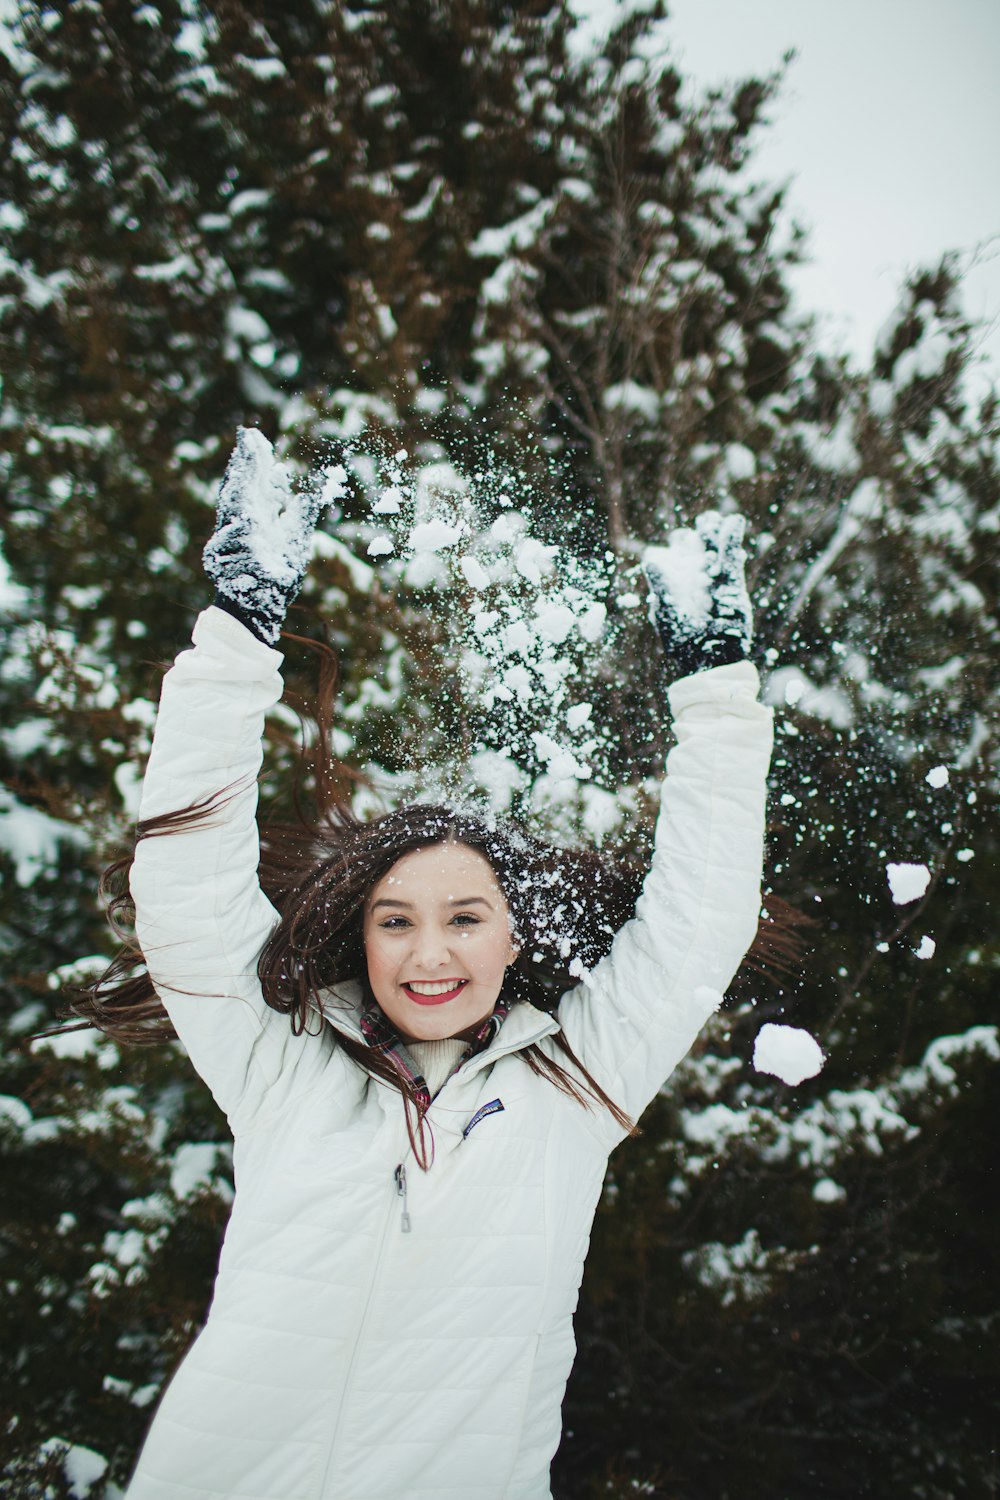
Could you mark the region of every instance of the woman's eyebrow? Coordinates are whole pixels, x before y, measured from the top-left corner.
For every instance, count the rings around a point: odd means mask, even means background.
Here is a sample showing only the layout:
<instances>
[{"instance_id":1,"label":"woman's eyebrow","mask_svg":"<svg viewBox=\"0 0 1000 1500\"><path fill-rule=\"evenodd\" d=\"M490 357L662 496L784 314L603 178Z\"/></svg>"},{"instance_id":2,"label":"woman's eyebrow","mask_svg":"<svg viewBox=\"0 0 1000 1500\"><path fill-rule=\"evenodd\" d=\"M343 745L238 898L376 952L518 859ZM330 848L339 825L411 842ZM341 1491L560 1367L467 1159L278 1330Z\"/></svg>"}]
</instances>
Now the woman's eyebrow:
<instances>
[{"instance_id":1,"label":"woman's eyebrow","mask_svg":"<svg viewBox=\"0 0 1000 1500\"><path fill-rule=\"evenodd\" d=\"M449 898L449 905L456 906L466 906L476 904L481 904L492 910L491 903L484 897L478 895L465 898ZM372 904L372 911L382 906L412 909L413 903L393 898L381 898Z\"/></svg>"}]
</instances>

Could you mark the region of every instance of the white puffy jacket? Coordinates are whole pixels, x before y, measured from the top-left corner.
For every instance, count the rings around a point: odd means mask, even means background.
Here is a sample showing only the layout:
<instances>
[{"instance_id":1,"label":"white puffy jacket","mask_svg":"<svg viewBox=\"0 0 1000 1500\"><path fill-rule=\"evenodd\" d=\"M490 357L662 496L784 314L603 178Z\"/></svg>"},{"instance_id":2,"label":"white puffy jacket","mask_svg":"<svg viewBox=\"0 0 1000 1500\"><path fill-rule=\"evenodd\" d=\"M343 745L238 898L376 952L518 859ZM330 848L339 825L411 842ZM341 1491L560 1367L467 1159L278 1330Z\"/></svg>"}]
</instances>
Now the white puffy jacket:
<instances>
[{"instance_id":1,"label":"white puffy jacket","mask_svg":"<svg viewBox=\"0 0 1000 1500\"><path fill-rule=\"evenodd\" d=\"M636 1118L688 1050L754 937L758 916L771 712L756 702L757 676L751 664L724 666L678 681L670 690L678 743L670 754L654 859L635 913L589 978L562 998L556 1020L523 1003L515 1006L489 1049L467 1061L447 1082L429 1109L437 1154L426 1174L412 1162L399 1092L363 1073L337 1045L338 1032L359 1036L351 985L319 1035L292 1036L288 1020L263 1004L255 962L277 916L257 885L256 785L264 712L281 696L280 657L222 611L211 607L197 621L193 642L167 674L140 812L147 819L238 783L243 790L203 827L140 842L132 876L139 935L153 978L190 1056L228 1117L234 1135L236 1195L208 1320L162 1400L127 1496L138 1500L545 1500L574 1346L572 1318L607 1158L623 1133L606 1109L586 1109L529 1070L516 1054L533 1041L560 1058L549 1038L561 1026L580 1059L619 1105ZM403 1232L404 1190L411 1229Z\"/></svg>"}]
</instances>

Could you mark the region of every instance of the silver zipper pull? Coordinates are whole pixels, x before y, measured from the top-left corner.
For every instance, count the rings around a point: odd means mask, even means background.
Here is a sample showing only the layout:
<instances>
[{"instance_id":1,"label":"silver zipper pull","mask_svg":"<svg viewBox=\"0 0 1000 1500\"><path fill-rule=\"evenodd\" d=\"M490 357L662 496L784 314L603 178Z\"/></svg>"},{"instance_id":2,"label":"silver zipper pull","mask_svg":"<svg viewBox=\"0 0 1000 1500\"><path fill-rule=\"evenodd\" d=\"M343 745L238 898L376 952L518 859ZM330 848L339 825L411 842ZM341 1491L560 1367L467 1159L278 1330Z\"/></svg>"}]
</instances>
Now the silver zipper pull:
<instances>
[{"instance_id":1,"label":"silver zipper pull","mask_svg":"<svg viewBox=\"0 0 1000 1500\"><path fill-rule=\"evenodd\" d=\"M394 1176L396 1185L397 1195L402 1198L403 1204L401 1216L401 1231L408 1234L411 1230L411 1221L407 1206L407 1193L406 1170L404 1164L399 1164L395 1169Z\"/></svg>"}]
</instances>

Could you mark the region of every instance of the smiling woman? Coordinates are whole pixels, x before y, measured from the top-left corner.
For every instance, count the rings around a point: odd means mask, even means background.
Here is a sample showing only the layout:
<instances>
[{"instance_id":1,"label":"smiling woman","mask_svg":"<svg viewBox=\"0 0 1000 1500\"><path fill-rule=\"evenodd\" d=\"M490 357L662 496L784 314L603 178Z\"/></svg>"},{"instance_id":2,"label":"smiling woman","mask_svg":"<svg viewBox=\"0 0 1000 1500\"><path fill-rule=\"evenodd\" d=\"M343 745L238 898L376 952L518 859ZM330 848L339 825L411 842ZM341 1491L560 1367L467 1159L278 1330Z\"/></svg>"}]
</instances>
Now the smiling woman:
<instances>
[{"instance_id":1,"label":"smiling woman","mask_svg":"<svg viewBox=\"0 0 1000 1500\"><path fill-rule=\"evenodd\" d=\"M177 1034L230 1121L237 1189L208 1320L163 1397L128 1493L129 1500L546 1500L564 1390L574 1355L572 1317L607 1159L697 1036L757 934L771 712L757 703L739 518L703 515L680 551L702 560L704 588L674 588L675 556L658 548L647 565L655 624L683 674L669 690L676 728L650 869L641 883L586 851L550 849L529 835L433 805L403 808L366 823L337 806L311 836L286 843L256 825L256 788L265 715L282 693L277 642L285 609L304 573L316 507L295 494L261 434L243 431L224 481L206 565L219 590L164 682L130 879L138 943L78 1007L80 1016L124 1039Z\"/></svg>"}]
</instances>

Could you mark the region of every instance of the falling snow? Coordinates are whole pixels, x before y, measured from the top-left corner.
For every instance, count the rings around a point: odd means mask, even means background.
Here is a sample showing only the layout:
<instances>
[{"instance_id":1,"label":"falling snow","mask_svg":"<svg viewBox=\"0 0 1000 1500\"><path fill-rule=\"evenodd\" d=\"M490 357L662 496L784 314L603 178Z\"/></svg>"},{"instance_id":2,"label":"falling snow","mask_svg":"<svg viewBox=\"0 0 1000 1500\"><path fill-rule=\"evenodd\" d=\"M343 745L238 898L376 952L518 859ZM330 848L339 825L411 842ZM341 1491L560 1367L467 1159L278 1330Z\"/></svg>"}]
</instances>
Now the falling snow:
<instances>
[{"instance_id":1,"label":"falling snow","mask_svg":"<svg viewBox=\"0 0 1000 1500\"><path fill-rule=\"evenodd\" d=\"M820 1073L825 1061L823 1052L813 1036L804 1029L786 1025L766 1023L756 1037L753 1054L753 1066L757 1071L774 1075L793 1086Z\"/></svg>"},{"instance_id":2,"label":"falling snow","mask_svg":"<svg viewBox=\"0 0 1000 1500\"><path fill-rule=\"evenodd\" d=\"M886 864L886 873L893 901L898 905L907 905L919 899L926 893L931 877L927 864L902 862Z\"/></svg>"}]
</instances>

